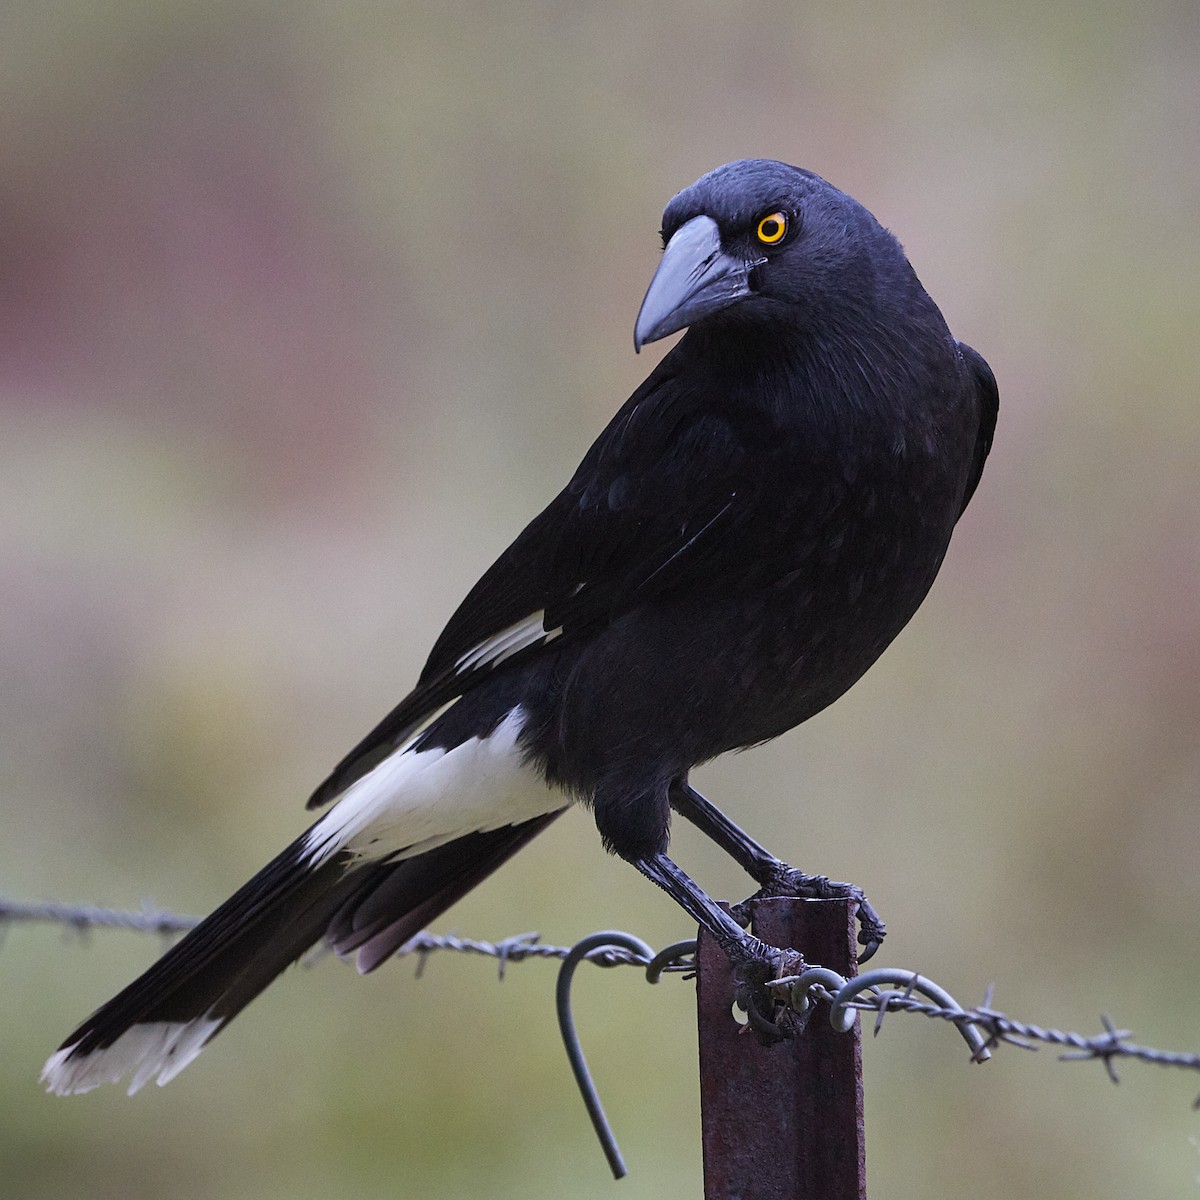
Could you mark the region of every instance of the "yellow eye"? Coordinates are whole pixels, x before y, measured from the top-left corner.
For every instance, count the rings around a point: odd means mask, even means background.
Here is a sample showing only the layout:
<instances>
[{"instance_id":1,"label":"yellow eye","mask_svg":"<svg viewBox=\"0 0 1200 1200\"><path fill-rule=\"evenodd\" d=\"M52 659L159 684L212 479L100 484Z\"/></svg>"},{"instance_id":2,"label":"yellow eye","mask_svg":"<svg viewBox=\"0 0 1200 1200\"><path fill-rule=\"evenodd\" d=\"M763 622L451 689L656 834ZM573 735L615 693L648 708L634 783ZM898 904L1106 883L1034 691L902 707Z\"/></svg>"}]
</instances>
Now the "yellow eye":
<instances>
[{"instance_id":1,"label":"yellow eye","mask_svg":"<svg viewBox=\"0 0 1200 1200\"><path fill-rule=\"evenodd\" d=\"M765 216L757 223L756 234L760 242L769 245L777 244L783 239L787 231L788 217L783 211L776 211Z\"/></svg>"}]
</instances>

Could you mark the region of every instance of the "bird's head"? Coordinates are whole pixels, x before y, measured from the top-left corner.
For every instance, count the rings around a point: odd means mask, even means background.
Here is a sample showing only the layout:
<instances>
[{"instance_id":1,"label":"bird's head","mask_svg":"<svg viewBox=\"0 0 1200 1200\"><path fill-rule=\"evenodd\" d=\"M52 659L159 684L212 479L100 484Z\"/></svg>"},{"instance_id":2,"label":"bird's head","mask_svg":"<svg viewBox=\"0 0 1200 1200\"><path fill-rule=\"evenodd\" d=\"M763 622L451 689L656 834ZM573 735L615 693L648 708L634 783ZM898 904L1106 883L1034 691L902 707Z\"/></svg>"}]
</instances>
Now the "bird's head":
<instances>
[{"instance_id":1,"label":"bird's head","mask_svg":"<svg viewBox=\"0 0 1200 1200\"><path fill-rule=\"evenodd\" d=\"M868 302L881 270L893 278L912 274L896 240L856 201L811 172L771 160L739 160L712 171L674 197L664 211L662 229L664 253L641 306L635 326L635 349L689 326L729 324L798 325L812 311L828 312L831 299L858 304Z\"/></svg>"}]
</instances>

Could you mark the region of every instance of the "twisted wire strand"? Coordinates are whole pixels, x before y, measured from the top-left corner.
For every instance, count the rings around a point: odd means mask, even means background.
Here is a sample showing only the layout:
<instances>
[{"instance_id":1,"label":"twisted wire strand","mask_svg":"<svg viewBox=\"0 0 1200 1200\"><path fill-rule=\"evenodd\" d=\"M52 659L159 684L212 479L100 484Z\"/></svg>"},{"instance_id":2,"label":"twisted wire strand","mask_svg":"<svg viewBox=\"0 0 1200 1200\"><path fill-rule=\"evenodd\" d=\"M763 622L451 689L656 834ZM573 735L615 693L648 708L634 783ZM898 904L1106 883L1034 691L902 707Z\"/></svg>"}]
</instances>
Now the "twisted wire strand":
<instances>
[{"instance_id":1,"label":"twisted wire strand","mask_svg":"<svg viewBox=\"0 0 1200 1200\"><path fill-rule=\"evenodd\" d=\"M1200 1053L1171 1051L1131 1042L1131 1031L1117 1028L1106 1015L1101 1017L1104 1032L1090 1036L1017 1020L991 1007L989 994L981 1005L959 1009L919 998L909 990L883 989L857 993L842 1000L842 1007L877 1012L876 1034L886 1013L907 1012L945 1021L961 1029L974 1028L982 1034L988 1049L1004 1043L1035 1050L1038 1043L1062 1047L1061 1060L1097 1060L1103 1062L1110 1077L1117 1082L1114 1059L1130 1059L1156 1065L1200 1072ZM635 966L646 970L648 958L621 945L600 944L579 955L576 947L543 944L536 932L521 933L496 941L421 932L398 950L396 957L417 956L420 975L431 955L440 951L470 954L497 959L501 979L508 964L534 959L567 960L572 956L603 966ZM17 923L51 923L82 934L101 928L115 928L166 936L187 931L200 922L198 917L178 914L147 902L140 909L126 910L91 904L70 904L53 901L26 902L0 896L0 930ZM694 971L693 943L685 942L667 949L676 951L675 957L656 956L654 979L662 972L689 973ZM819 982L806 990L829 1004L837 998L837 990ZM780 979L777 986L795 986L796 979ZM915 980L922 978L914 973L903 973Z\"/></svg>"},{"instance_id":2,"label":"twisted wire strand","mask_svg":"<svg viewBox=\"0 0 1200 1200\"><path fill-rule=\"evenodd\" d=\"M59 925L72 932L86 934L96 929L121 929L165 936L187 932L201 922L201 917L179 914L146 902L140 910L126 910L91 904L70 904L52 901L36 902L19 901L0 896L0 929L18 923L47 923ZM437 934L422 930L397 951L395 957L419 956L418 975L424 968L424 962L433 952L446 951L490 957L499 960L501 978L506 964L531 959L566 959L575 947L542 943L537 932L515 934L495 942L449 934ZM607 945L591 950L585 958L602 966L635 965L645 966L645 960L630 950L618 946ZM687 963L668 963L662 969L669 972L680 972L690 969Z\"/></svg>"}]
</instances>

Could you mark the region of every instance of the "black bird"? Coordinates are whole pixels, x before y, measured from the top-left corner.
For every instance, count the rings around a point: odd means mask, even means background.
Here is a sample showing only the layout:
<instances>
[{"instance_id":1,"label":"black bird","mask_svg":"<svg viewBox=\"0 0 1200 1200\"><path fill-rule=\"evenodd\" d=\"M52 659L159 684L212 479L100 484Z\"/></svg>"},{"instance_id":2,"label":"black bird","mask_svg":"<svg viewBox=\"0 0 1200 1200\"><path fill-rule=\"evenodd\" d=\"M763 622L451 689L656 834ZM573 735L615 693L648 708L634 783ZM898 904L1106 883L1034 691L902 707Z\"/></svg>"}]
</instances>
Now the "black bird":
<instances>
[{"instance_id":1,"label":"black bird","mask_svg":"<svg viewBox=\"0 0 1200 1200\"><path fill-rule=\"evenodd\" d=\"M47 1063L42 1077L55 1093L81 1092L132 1074L131 1092L152 1078L164 1084L287 966L321 938L369 972L578 800L591 807L604 845L663 888L744 967L772 956L678 868L666 854L671 807L712 836L768 889L821 890L829 881L796 873L747 838L687 783L692 766L779 735L835 701L866 671L912 616L934 581L956 522L976 488L992 438L999 400L993 375L980 355L954 338L893 237L856 201L808 171L771 161L746 159L715 170L670 200L661 224L665 250L636 320L635 347L689 328L593 444L566 488L534 519L472 589L438 639L413 691L339 763L308 804L329 811L144 974L82 1024ZM868 907L862 937L873 945L883 930Z\"/></svg>"}]
</instances>

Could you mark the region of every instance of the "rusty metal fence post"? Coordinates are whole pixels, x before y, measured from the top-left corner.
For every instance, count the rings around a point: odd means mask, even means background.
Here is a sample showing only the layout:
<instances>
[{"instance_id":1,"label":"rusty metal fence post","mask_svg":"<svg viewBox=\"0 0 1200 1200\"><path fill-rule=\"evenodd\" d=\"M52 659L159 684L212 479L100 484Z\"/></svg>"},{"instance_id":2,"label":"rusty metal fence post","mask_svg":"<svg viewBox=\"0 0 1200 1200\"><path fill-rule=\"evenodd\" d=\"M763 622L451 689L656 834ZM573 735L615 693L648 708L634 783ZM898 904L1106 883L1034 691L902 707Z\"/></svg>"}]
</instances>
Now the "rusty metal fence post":
<instances>
[{"instance_id":1,"label":"rusty metal fence post","mask_svg":"<svg viewBox=\"0 0 1200 1200\"><path fill-rule=\"evenodd\" d=\"M849 1033L836 1033L819 1012L797 1039L763 1048L732 1016L733 982L729 961L702 929L699 941L697 991L705 1200L866 1200L861 1045L857 1024ZM848 978L856 972L856 929L853 909L846 900L771 899L754 902L752 932L771 945L799 949L807 961L829 967Z\"/></svg>"}]
</instances>

